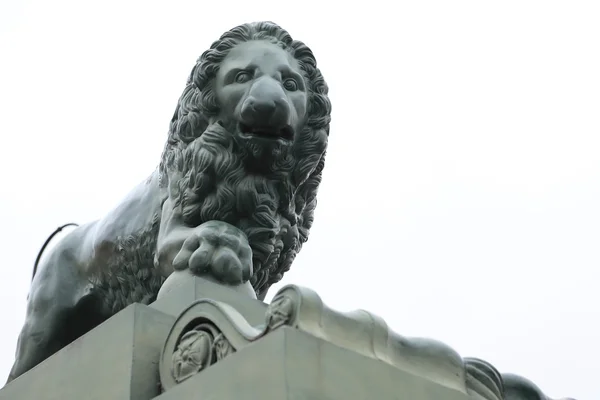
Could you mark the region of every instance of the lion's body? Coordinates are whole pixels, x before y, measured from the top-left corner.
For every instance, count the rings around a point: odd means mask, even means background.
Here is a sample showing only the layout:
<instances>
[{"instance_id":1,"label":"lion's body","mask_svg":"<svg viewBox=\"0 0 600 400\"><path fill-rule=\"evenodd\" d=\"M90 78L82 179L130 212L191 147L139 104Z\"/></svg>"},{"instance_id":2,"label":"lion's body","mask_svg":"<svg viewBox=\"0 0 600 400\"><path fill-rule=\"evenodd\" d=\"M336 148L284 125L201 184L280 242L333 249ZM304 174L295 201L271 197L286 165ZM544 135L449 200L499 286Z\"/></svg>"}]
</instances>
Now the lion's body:
<instances>
[{"instance_id":1,"label":"lion's body","mask_svg":"<svg viewBox=\"0 0 600 400\"><path fill-rule=\"evenodd\" d=\"M263 22L239 26L225 33L199 59L180 98L169 129L169 136L159 167L146 180L135 187L113 210L100 220L78 227L65 236L46 257L33 279L28 302L26 321L19 337L16 360L8 380L15 378L133 302L149 303L155 299L164 280L177 268L188 268L195 273L210 271L224 282L250 281L259 299L263 299L271 285L280 280L307 239L312 222L328 139L331 107L327 95L328 90L310 50L301 42L292 40L288 33L273 23Z\"/></svg>"},{"instance_id":2,"label":"lion's body","mask_svg":"<svg viewBox=\"0 0 600 400\"><path fill-rule=\"evenodd\" d=\"M52 285L51 291L59 290L58 283L47 278L57 273L55 269L60 268L72 277L67 281L70 288L78 287L71 302L74 306L84 297L94 300L95 309L100 319L108 318L128 305L136 302L147 303L155 297L162 283L168 275L154 266L161 215L161 200L164 196L158 186L157 173L153 173L151 177L138 185L111 211L102 219L83 225L69 232L48 255L33 278L31 292L36 294L45 286ZM60 263L51 262L57 258L64 260Z\"/></svg>"},{"instance_id":3,"label":"lion's body","mask_svg":"<svg viewBox=\"0 0 600 400\"><path fill-rule=\"evenodd\" d=\"M91 258L82 261L87 262L82 275L91 285L91 294L102 300L103 314L109 316L135 302L147 303L156 297L162 283L168 274L155 268L154 262L160 225L161 209L161 201L165 196L158 186L157 173L154 173L149 179L141 183L124 198L117 207L102 219L96 222L94 229L90 231L92 250Z\"/></svg>"}]
</instances>

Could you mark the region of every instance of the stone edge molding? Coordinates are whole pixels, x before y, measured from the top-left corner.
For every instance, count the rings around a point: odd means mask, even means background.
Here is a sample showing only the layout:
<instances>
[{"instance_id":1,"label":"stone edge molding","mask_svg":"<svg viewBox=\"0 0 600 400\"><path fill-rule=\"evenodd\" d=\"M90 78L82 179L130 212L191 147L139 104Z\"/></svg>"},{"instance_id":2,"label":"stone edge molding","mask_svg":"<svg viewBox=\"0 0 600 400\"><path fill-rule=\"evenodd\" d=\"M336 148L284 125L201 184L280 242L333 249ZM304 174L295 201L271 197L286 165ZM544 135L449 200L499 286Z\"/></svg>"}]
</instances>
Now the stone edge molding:
<instances>
[{"instance_id":1,"label":"stone edge molding","mask_svg":"<svg viewBox=\"0 0 600 400\"><path fill-rule=\"evenodd\" d=\"M268 307L263 325L251 326L241 314L228 304L210 299L197 300L181 313L171 328L161 353L159 371L162 390L166 391L224 358L282 326L289 326L346 349L385 363L438 384L464 393L475 399L490 400L520 399L527 395L549 400L534 384L524 378L510 374L501 374L488 362L475 358L463 358L454 350L441 342L424 338L409 338L392 331L381 318L367 311L338 312L327 307L316 293L310 289L294 285L288 285L279 290Z\"/></svg>"}]
</instances>

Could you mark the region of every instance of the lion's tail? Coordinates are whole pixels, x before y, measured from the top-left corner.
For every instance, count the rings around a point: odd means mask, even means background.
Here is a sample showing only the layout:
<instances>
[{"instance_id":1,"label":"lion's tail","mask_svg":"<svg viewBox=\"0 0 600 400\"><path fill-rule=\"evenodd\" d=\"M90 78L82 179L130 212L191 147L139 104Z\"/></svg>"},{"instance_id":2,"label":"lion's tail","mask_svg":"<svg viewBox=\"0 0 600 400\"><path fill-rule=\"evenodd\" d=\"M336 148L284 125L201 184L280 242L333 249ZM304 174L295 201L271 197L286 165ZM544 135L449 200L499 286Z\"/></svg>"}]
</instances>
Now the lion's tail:
<instances>
[{"instance_id":1,"label":"lion's tail","mask_svg":"<svg viewBox=\"0 0 600 400\"><path fill-rule=\"evenodd\" d=\"M43 253L47 246L55 235L62 231L65 228L69 226L79 226L78 224L74 223L68 223L59 227L48 237L43 245L40 250L35 261L32 276L32 281L34 277L35 277L41 257Z\"/></svg>"}]
</instances>

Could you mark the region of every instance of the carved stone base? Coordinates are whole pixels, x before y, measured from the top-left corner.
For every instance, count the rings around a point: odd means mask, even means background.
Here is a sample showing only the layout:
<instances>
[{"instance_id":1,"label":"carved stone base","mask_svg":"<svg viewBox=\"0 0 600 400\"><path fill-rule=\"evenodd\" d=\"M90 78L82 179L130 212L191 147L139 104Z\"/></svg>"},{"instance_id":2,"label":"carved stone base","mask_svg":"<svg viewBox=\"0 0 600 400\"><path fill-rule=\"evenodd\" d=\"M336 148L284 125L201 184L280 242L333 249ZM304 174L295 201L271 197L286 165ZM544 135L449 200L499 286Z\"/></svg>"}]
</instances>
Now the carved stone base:
<instances>
[{"instance_id":1,"label":"carved stone base","mask_svg":"<svg viewBox=\"0 0 600 400\"><path fill-rule=\"evenodd\" d=\"M430 339L405 337L389 329L382 319L366 311L343 313L328 308L317 294L309 289L288 285L277 293L270 305L257 301L248 287L224 287L204 278L177 275L169 279L158 300L150 306L132 305L0 390L0 400L65 400L152 399L169 400L278 399L350 400L357 399L468 400L550 400L532 382L514 375L502 375L490 364L479 359L463 358L447 345Z\"/></svg>"},{"instance_id":2,"label":"carved stone base","mask_svg":"<svg viewBox=\"0 0 600 400\"><path fill-rule=\"evenodd\" d=\"M237 286L227 286L216 283L211 277L199 277L193 276L186 271L174 272L165 282L159 293L158 299L149 306L153 308L176 317L185 309L198 299L205 298L218 300L231 305L243 315L248 322L254 325L262 323L268 305L257 300L255 295L249 284Z\"/></svg>"},{"instance_id":3,"label":"carved stone base","mask_svg":"<svg viewBox=\"0 0 600 400\"><path fill-rule=\"evenodd\" d=\"M378 361L340 347L301 331L286 326L270 334L167 391L156 400L176 400L200 398L204 400L243 399L279 400L286 399L345 400L356 399L367 400L371 399L384 400L403 399L426 400L463 400L472 399L467 394L421 378Z\"/></svg>"}]
</instances>

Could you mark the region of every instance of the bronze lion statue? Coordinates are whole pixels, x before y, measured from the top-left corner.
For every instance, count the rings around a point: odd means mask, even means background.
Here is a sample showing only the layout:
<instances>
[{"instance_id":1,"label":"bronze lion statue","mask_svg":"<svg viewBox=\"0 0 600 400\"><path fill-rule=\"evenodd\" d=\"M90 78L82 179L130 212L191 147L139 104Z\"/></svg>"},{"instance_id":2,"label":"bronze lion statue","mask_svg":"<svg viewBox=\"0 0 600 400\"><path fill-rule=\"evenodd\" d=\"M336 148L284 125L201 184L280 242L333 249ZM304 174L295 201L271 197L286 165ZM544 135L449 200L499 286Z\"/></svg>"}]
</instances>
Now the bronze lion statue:
<instances>
[{"instance_id":1,"label":"bronze lion statue","mask_svg":"<svg viewBox=\"0 0 600 400\"><path fill-rule=\"evenodd\" d=\"M233 284L250 282L259 299L263 299L271 285L281 280L309 235L328 142L331 108L327 87L312 52L304 43L292 39L288 32L272 22L258 22L238 26L225 33L202 54L193 68L170 123L167 141L158 168L103 219L80 226L68 233L53 249L34 275L28 299L26 319L18 340L16 358L8 379L13 380L134 301L148 304L154 300L163 282L175 270L189 269L195 273L208 273L222 282Z\"/></svg>"}]
</instances>

